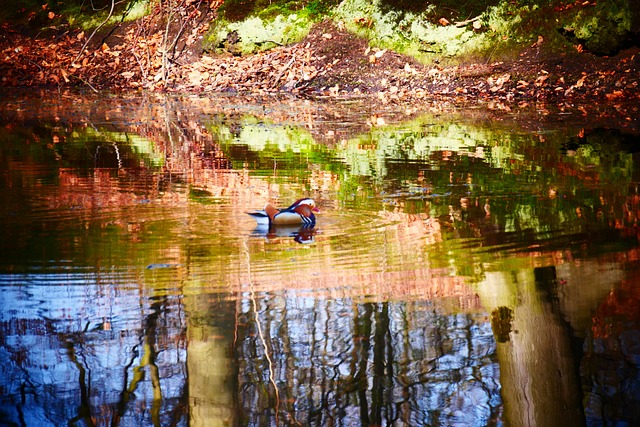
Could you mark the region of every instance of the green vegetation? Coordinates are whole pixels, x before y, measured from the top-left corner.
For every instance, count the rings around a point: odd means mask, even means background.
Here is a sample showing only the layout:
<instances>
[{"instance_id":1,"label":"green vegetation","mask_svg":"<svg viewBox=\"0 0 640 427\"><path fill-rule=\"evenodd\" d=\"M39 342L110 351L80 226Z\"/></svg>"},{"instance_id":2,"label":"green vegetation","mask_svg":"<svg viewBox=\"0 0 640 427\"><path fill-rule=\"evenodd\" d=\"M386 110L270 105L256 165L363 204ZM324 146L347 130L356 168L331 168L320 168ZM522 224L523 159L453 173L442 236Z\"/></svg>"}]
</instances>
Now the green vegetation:
<instances>
[{"instance_id":1,"label":"green vegetation","mask_svg":"<svg viewBox=\"0 0 640 427\"><path fill-rule=\"evenodd\" d=\"M548 40L542 47L553 49L567 49L570 45L556 30L559 24L559 17L550 13L551 5L537 2L513 2L501 1L482 10L477 3L471 2L471 7L452 14L447 2L431 4L421 12L399 11L383 7L382 2L366 2L362 0L345 0L336 11L336 18L344 22L349 29L371 40L373 44L407 54L426 62L446 62L453 59L467 62L481 60L486 61L516 57L522 48L526 48L538 40L538 36L543 35Z\"/></svg>"},{"instance_id":2,"label":"green vegetation","mask_svg":"<svg viewBox=\"0 0 640 427\"><path fill-rule=\"evenodd\" d=\"M313 23L321 19L331 18L353 32L370 40L372 45L393 50L410 55L424 62L464 62L515 59L522 50L535 44L541 52L560 53L570 51L579 44L597 54L611 54L620 49L629 38L633 19L628 0L614 0L566 4L557 0L512 2L507 0L479 1L447 0L431 3L402 0L345 0L337 4L336 0L306 2L285 0L268 2L264 0L249 1L234 0L225 2L218 19L205 39L205 49L209 51L226 51L235 54L246 54L301 40Z\"/></svg>"},{"instance_id":3,"label":"green vegetation","mask_svg":"<svg viewBox=\"0 0 640 427\"><path fill-rule=\"evenodd\" d=\"M248 54L272 48L279 45L284 45L301 40L309 31L313 22L308 14L292 13L288 15L278 15L270 20L264 19L259 16L253 16L238 22L230 22L220 19L207 34L203 42L204 51L225 51L235 54Z\"/></svg>"},{"instance_id":4,"label":"green vegetation","mask_svg":"<svg viewBox=\"0 0 640 427\"><path fill-rule=\"evenodd\" d=\"M540 52L563 53L572 51L578 45L598 55L613 55L632 38L635 25L632 0L611 0L566 3L559 0L523 1L494 0L486 1L443 0L435 2L419 2L404 0L226 0L218 10L218 18L213 21L203 41L204 51L244 55L300 41L317 21L331 19L353 32L369 39L372 45L410 55L426 63L485 62L516 58L523 49L536 45ZM32 0L6 0L0 13L0 21L11 21L26 31L39 32L44 29L63 30L69 25L87 30L99 26L108 16L114 6L108 25L145 16L157 4L155 0L129 0L114 3L110 0L55 2L45 3Z\"/></svg>"},{"instance_id":5,"label":"green vegetation","mask_svg":"<svg viewBox=\"0 0 640 427\"><path fill-rule=\"evenodd\" d=\"M220 16L205 37L203 43L204 51L225 51L234 54L248 54L299 41L307 35L313 23L323 19L331 13L331 8L337 4L336 0L291 1L287 0L274 1L256 0L251 1L235 0L228 0L220 7Z\"/></svg>"},{"instance_id":6,"label":"green vegetation","mask_svg":"<svg viewBox=\"0 0 640 427\"><path fill-rule=\"evenodd\" d=\"M580 43L594 53L604 55L614 54L629 36L631 30L633 15L628 2L624 0L609 0L605 2L599 2L589 9L579 8L574 8L567 16L560 31L570 40L575 43Z\"/></svg>"}]
</instances>

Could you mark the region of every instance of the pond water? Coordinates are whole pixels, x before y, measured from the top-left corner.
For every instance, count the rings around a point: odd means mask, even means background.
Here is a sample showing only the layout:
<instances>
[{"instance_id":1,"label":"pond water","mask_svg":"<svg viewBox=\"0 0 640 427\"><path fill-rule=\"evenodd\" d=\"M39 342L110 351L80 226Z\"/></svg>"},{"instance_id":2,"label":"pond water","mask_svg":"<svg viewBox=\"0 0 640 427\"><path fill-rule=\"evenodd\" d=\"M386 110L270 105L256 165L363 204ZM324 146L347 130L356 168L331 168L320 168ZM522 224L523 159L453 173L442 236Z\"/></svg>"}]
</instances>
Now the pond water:
<instances>
[{"instance_id":1,"label":"pond water","mask_svg":"<svg viewBox=\"0 0 640 427\"><path fill-rule=\"evenodd\" d=\"M590 128L581 124L543 125L541 111L500 113L438 105L410 109L395 105L379 111L362 100L308 101L280 97L48 94L32 93L4 94L0 108L0 424L34 426L401 425L518 426L637 425L640 421L640 211L638 137L622 129ZM248 212L271 202L284 207L300 197L313 197L320 210L315 228L258 228Z\"/></svg>"}]
</instances>

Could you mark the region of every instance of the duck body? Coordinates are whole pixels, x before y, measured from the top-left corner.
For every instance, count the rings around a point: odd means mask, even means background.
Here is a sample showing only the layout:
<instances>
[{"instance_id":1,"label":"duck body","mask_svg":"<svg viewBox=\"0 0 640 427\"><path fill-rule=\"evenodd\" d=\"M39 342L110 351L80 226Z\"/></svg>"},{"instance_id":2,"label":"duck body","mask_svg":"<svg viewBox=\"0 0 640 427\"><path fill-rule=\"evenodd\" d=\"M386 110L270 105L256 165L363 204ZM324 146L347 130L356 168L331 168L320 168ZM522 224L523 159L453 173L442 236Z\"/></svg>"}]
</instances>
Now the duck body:
<instances>
[{"instance_id":1,"label":"duck body","mask_svg":"<svg viewBox=\"0 0 640 427\"><path fill-rule=\"evenodd\" d=\"M315 217L314 212L318 211L313 200L309 198L304 198L298 200L288 207L283 209L278 209L270 204L265 205L264 210L249 212L249 215L256 219L258 225L301 225L307 227L311 227L315 226Z\"/></svg>"}]
</instances>

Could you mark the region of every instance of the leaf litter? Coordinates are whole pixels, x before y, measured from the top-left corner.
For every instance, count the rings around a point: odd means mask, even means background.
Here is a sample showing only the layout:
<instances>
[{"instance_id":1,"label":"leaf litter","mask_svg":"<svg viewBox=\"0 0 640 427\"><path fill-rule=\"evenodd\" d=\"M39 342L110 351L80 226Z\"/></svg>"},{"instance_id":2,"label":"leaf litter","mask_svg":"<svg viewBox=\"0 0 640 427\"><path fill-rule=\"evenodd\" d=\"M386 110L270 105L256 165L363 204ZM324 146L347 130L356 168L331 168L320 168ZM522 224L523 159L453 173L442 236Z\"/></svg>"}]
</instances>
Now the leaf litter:
<instances>
[{"instance_id":1,"label":"leaf litter","mask_svg":"<svg viewBox=\"0 0 640 427\"><path fill-rule=\"evenodd\" d=\"M540 54L539 43L545 43L542 37L522 52L519 59L513 62L473 63L447 67L423 64L408 56L370 46L366 40L351 34L329 20L316 24L307 37L300 42L245 56L202 54L201 40L216 12L210 4L187 2L179 11L182 19L170 34L162 23L160 10L135 22L122 25L102 40L87 44L87 36L83 31L65 28L46 37L27 37L7 23L0 26L0 85L7 87L75 87L115 91L143 90L204 93L225 92L254 93L290 93L297 96L321 98L370 97L372 104L420 103L425 100L455 100L459 102L484 102L491 108L509 111L514 106L525 106L538 103L551 103L561 107L580 103L582 110L595 103L607 103L637 127L640 77L640 48L627 49L614 58L596 57L586 52L576 52L569 56L545 57Z\"/></svg>"}]
</instances>

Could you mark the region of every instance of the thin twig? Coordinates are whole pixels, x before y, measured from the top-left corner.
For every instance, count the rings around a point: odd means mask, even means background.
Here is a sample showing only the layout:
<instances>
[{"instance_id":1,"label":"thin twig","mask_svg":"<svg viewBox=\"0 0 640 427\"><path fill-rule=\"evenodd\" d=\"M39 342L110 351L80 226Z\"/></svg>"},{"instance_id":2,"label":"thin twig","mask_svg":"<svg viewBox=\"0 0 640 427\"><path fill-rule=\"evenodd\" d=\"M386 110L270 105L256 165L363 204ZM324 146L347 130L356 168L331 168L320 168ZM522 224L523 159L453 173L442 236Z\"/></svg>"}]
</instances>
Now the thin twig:
<instances>
[{"instance_id":1,"label":"thin twig","mask_svg":"<svg viewBox=\"0 0 640 427\"><path fill-rule=\"evenodd\" d=\"M115 0L112 0L111 4L111 8L109 14L105 20L97 27L94 30L90 36L89 36L84 44L80 50L77 56L74 60L73 63L77 62L82 55L84 51L88 44L94 36L98 31L103 26L108 22L112 15L115 7Z\"/></svg>"},{"instance_id":2,"label":"thin twig","mask_svg":"<svg viewBox=\"0 0 640 427\"><path fill-rule=\"evenodd\" d=\"M175 54L175 50L177 46L177 44L184 30L184 29L193 16L197 13L201 5L202 1L203 0L200 0L200 1L195 7L193 11L185 19L182 23L180 29L177 31L176 36L173 42L170 50Z\"/></svg>"},{"instance_id":3,"label":"thin twig","mask_svg":"<svg viewBox=\"0 0 640 427\"><path fill-rule=\"evenodd\" d=\"M82 78L78 76L71 74L69 75L79 80L85 84L92 90L96 93L100 93L99 90L98 90L88 82Z\"/></svg>"},{"instance_id":4,"label":"thin twig","mask_svg":"<svg viewBox=\"0 0 640 427\"><path fill-rule=\"evenodd\" d=\"M169 36L170 24L172 19L174 8L173 2L169 2L169 9L166 22L165 31L163 35L163 41L162 64L162 79L165 84L165 88L168 78L168 40Z\"/></svg>"}]
</instances>

